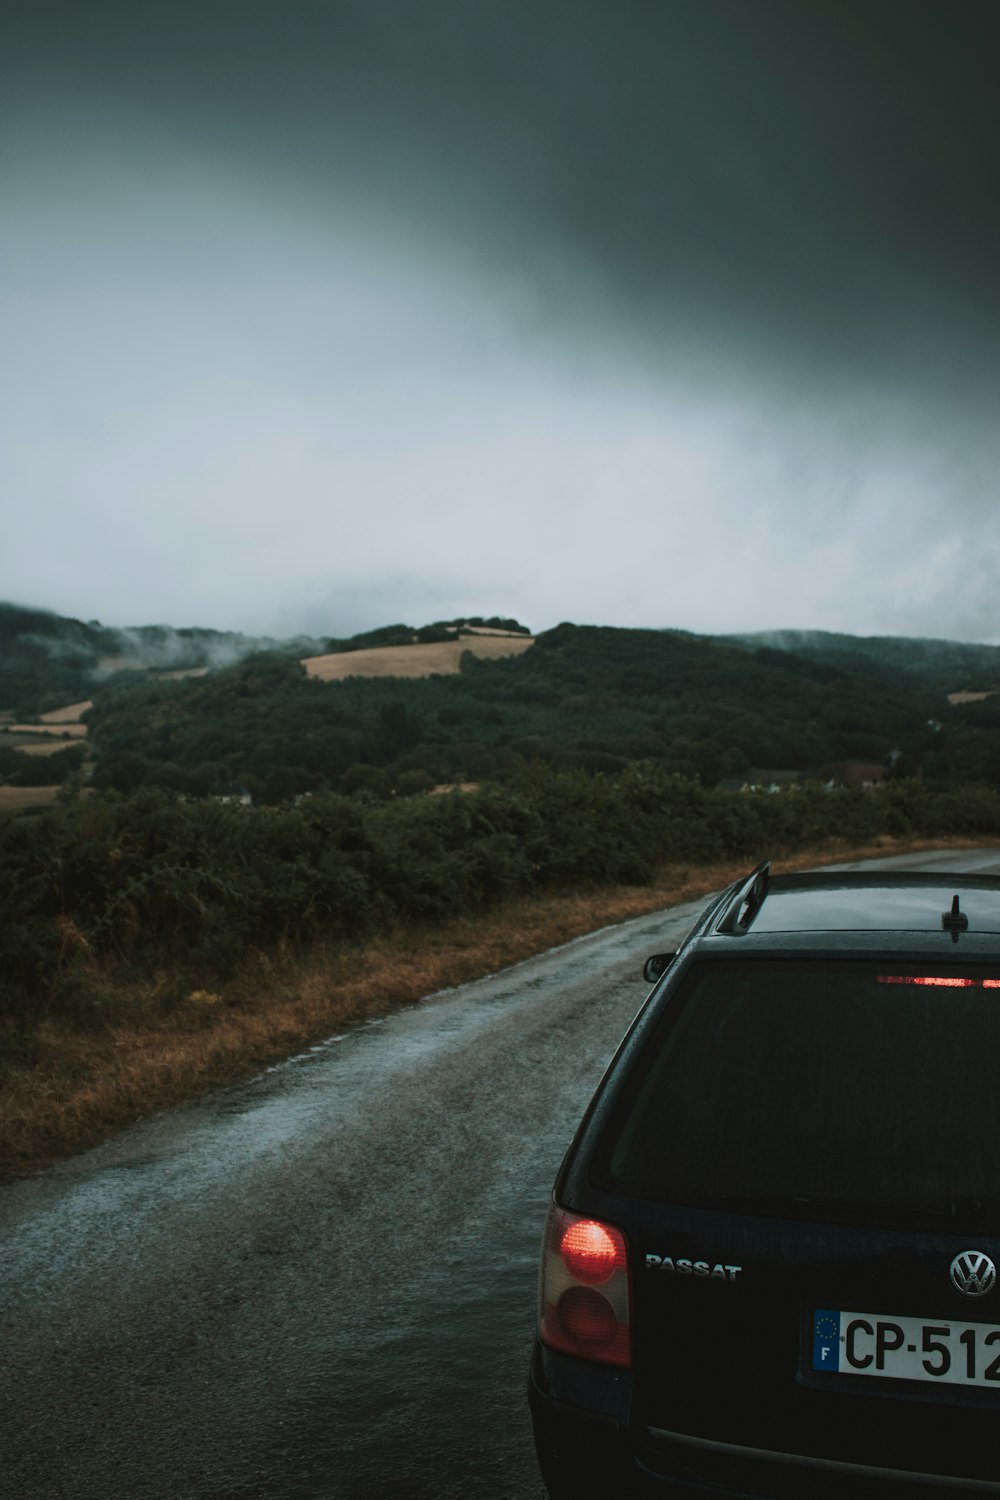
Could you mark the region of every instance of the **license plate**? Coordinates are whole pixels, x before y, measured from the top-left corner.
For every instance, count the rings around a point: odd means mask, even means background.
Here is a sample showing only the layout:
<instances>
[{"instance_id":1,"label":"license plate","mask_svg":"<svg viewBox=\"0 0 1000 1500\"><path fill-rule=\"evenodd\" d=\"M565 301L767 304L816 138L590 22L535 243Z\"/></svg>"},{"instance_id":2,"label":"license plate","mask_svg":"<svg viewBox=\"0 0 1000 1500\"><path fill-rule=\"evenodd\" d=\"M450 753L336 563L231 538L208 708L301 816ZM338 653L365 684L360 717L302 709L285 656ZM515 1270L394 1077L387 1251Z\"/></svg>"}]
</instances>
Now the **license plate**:
<instances>
[{"instance_id":1,"label":"license plate","mask_svg":"<svg viewBox=\"0 0 1000 1500\"><path fill-rule=\"evenodd\" d=\"M935 1321L866 1312L818 1309L813 1314L812 1367L815 1372L992 1388L1000 1392L1000 1326L944 1319Z\"/></svg>"}]
</instances>

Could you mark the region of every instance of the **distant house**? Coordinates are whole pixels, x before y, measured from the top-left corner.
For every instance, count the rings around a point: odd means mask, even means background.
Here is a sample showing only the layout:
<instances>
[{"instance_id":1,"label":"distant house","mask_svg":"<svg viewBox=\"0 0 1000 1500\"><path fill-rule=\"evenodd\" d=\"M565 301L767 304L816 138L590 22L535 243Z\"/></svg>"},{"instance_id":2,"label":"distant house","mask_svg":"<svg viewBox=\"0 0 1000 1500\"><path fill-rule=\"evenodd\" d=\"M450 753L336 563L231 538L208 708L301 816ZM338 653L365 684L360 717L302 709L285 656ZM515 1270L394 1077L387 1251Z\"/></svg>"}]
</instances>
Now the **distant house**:
<instances>
[{"instance_id":1,"label":"distant house","mask_svg":"<svg viewBox=\"0 0 1000 1500\"><path fill-rule=\"evenodd\" d=\"M747 776L721 779L716 785L718 790L747 793L752 792L763 792L771 794L794 790L800 785L803 779L803 773L791 771L752 771Z\"/></svg>"},{"instance_id":2,"label":"distant house","mask_svg":"<svg viewBox=\"0 0 1000 1500\"><path fill-rule=\"evenodd\" d=\"M247 806L252 805L252 794L244 787L240 785L230 785L212 793L212 800L225 803L235 803Z\"/></svg>"}]
</instances>

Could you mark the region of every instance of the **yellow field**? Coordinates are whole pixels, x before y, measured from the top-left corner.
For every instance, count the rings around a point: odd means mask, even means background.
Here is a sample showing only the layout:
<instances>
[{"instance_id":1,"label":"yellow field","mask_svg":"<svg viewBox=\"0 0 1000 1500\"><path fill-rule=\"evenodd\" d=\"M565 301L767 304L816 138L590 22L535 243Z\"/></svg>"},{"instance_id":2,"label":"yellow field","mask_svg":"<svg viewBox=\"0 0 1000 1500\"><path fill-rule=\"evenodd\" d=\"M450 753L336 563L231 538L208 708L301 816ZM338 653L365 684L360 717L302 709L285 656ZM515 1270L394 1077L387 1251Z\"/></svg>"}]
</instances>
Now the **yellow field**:
<instances>
[{"instance_id":1,"label":"yellow field","mask_svg":"<svg viewBox=\"0 0 1000 1500\"><path fill-rule=\"evenodd\" d=\"M520 654L535 643L532 637L508 635L476 635L448 641L395 647L374 648L307 658L302 663L309 675L328 681L360 676L421 678L437 674L445 675L459 673L461 656L468 651L479 657L496 658Z\"/></svg>"},{"instance_id":2,"label":"yellow field","mask_svg":"<svg viewBox=\"0 0 1000 1500\"><path fill-rule=\"evenodd\" d=\"M79 722L80 715L91 707L90 699L68 705L40 716L41 722L36 724L19 724L11 722L12 715L7 713L0 716L0 743L21 753L32 756L51 756L85 739L87 735L87 726ZM57 787L23 788L0 787L0 810L17 806L40 805L52 801Z\"/></svg>"},{"instance_id":3,"label":"yellow field","mask_svg":"<svg viewBox=\"0 0 1000 1500\"><path fill-rule=\"evenodd\" d=\"M484 636L504 637L516 639L526 639L522 632L489 626L478 626L469 624L462 627L464 632L470 634Z\"/></svg>"},{"instance_id":4,"label":"yellow field","mask_svg":"<svg viewBox=\"0 0 1000 1500\"><path fill-rule=\"evenodd\" d=\"M86 725L73 722L61 722L56 726L51 723L33 725L15 724L8 726L7 733L13 735L19 735L40 736L59 739L66 736L73 738L81 738L86 737L87 731Z\"/></svg>"},{"instance_id":5,"label":"yellow field","mask_svg":"<svg viewBox=\"0 0 1000 1500\"><path fill-rule=\"evenodd\" d=\"M58 786L31 787L17 787L2 785L0 789L0 813L31 806L40 806L53 803L60 789Z\"/></svg>"},{"instance_id":6,"label":"yellow field","mask_svg":"<svg viewBox=\"0 0 1000 1500\"><path fill-rule=\"evenodd\" d=\"M92 700L84 700L44 714L39 716L43 724L70 724L78 722L85 711L92 707Z\"/></svg>"},{"instance_id":7,"label":"yellow field","mask_svg":"<svg viewBox=\"0 0 1000 1500\"><path fill-rule=\"evenodd\" d=\"M80 740L72 741L51 738L37 739L33 741L23 740L13 737L5 737L1 743L26 755L33 756L48 756L69 748Z\"/></svg>"}]
</instances>

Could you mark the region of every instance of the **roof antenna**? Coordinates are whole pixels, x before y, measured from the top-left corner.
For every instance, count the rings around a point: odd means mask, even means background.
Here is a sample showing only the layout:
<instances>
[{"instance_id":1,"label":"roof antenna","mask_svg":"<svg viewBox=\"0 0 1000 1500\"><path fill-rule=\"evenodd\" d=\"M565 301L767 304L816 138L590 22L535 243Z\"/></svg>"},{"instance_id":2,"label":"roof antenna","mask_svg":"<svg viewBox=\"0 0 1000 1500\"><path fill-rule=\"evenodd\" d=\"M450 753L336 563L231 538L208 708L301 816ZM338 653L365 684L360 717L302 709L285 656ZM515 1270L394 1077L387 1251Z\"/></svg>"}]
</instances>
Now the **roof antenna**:
<instances>
[{"instance_id":1,"label":"roof antenna","mask_svg":"<svg viewBox=\"0 0 1000 1500\"><path fill-rule=\"evenodd\" d=\"M942 914L941 921L943 929L951 932L953 942L957 944L960 932L967 930L969 925L968 917L960 911L959 894L954 894L951 910Z\"/></svg>"}]
</instances>

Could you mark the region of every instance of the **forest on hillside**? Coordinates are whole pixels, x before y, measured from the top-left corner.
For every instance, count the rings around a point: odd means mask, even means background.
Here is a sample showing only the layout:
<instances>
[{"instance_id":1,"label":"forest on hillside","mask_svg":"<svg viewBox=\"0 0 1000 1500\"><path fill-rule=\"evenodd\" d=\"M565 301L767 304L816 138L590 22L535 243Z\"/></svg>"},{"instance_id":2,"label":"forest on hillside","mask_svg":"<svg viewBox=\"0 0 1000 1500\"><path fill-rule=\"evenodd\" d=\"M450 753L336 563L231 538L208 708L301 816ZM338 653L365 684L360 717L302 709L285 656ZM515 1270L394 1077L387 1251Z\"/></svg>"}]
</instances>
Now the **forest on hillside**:
<instances>
[{"instance_id":1,"label":"forest on hillside","mask_svg":"<svg viewBox=\"0 0 1000 1500\"><path fill-rule=\"evenodd\" d=\"M467 655L460 674L417 679L360 677L325 683L308 676L296 660L275 653L261 654L199 680L112 684L98 696L87 720L98 757L94 783L122 790L149 783L196 795L244 787L258 801L274 802L322 789L381 797L423 791L435 785L506 778L532 761L614 775L639 760L712 787L725 778L767 779L777 773L836 781L847 765L861 763L898 775L920 774L944 785L967 780L1000 783L1000 698L958 707L918 680L896 682L769 648L748 649L681 633L565 625L539 635L534 646L522 655L486 661Z\"/></svg>"},{"instance_id":2,"label":"forest on hillside","mask_svg":"<svg viewBox=\"0 0 1000 1500\"><path fill-rule=\"evenodd\" d=\"M150 673L230 666L254 654L271 651L294 661L311 655L447 640L462 625L529 634L517 621L495 617L436 623L416 628L399 622L344 638L300 636L283 640L204 628L151 625L124 628L106 627L96 620L83 621L0 601L0 709L24 720L88 697L110 685L124 686L145 680Z\"/></svg>"},{"instance_id":3,"label":"forest on hillside","mask_svg":"<svg viewBox=\"0 0 1000 1500\"><path fill-rule=\"evenodd\" d=\"M1000 690L1000 646L922 638L862 637L823 631L784 630L718 637L722 641L752 650L773 649L850 671L862 671L888 682L918 684L942 696L962 691Z\"/></svg>"},{"instance_id":4,"label":"forest on hillside","mask_svg":"<svg viewBox=\"0 0 1000 1500\"><path fill-rule=\"evenodd\" d=\"M282 643L265 638L196 627L176 629L166 625L150 625L128 628L104 627L97 619L86 622L40 610L0 602L0 709L26 719L89 697L104 686L144 680L149 672L206 667L215 668L231 664L259 650L281 648L286 654L300 656L325 649L321 643L306 637Z\"/></svg>"},{"instance_id":5,"label":"forest on hillside","mask_svg":"<svg viewBox=\"0 0 1000 1500\"><path fill-rule=\"evenodd\" d=\"M532 762L613 775L639 760L704 784L850 780L852 775L922 776L935 785L1000 784L1000 692L979 701L949 702L949 692L987 689L1000 679L1000 648L947 642L868 639L811 632L725 638L701 637L679 630L638 630L564 624L545 632L523 654L489 661L466 655L458 675L317 680L300 664L303 650L344 652L440 641L474 627L528 634L520 622L496 617L415 627L400 622L344 639L274 643L221 632L153 626L123 631L0 604L0 711L25 720L84 696L91 700L86 748L72 743L42 758L0 734L0 782L24 787L67 782L83 773L95 788L125 791L148 785L195 797L238 793L273 805L322 790L379 799L464 782L502 781ZM200 679L170 680L164 673L176 666L208 668Z\"/></svg>"},{"instance_id":6,"label":"forest on hillside","mask_svg":"<svg viewBox=\"0 0 1000 1500\"><path fill-rule=\"evenodd\" d=\"M166 679L149 670L88 679L82 666L109 642L71 621L67 635L28 632L36 704L89 689L88 740L35 759L0 742L0 781L46 772L65 783L56 804L0 816L0 958L6 982L0 1025L17 1038L49 1016L102 1025L101 977L108 965L171 976L162 1002L228 972L247 955L303 949L313 942L360 938L398 922L436 922L445 914L474 913L511 895L649 882L664 866L727 859L751 862L785 852L927 836L1000 837L1000 698L952 704L935 675L870 670L862 652L851 668L827 655L664 632L561 624L518 655L488 660L466 653L460 673L419 679L354 677L328 682L308 675L292 649L253 652L196 678ZM422 637L402 624L334 645L344 651ZM781 768L795 785L780 795L726 791L721 780L768 782ZM200 639L181 647L166 635L155 658L234 645ZM878 786L840 785L852 765L885 774ZM524 633L515 621L484 623Z\"/></svg>"}]
</instances>

